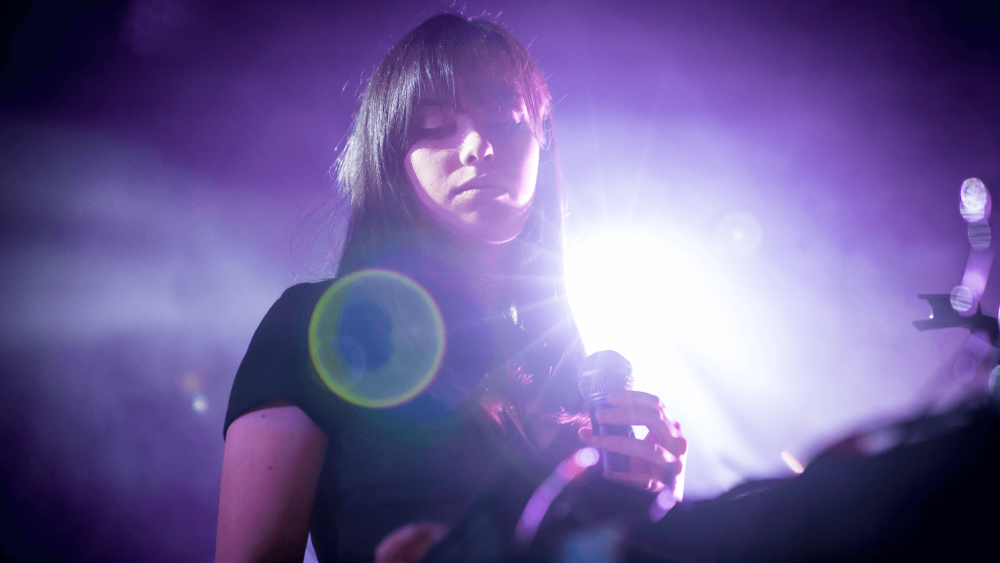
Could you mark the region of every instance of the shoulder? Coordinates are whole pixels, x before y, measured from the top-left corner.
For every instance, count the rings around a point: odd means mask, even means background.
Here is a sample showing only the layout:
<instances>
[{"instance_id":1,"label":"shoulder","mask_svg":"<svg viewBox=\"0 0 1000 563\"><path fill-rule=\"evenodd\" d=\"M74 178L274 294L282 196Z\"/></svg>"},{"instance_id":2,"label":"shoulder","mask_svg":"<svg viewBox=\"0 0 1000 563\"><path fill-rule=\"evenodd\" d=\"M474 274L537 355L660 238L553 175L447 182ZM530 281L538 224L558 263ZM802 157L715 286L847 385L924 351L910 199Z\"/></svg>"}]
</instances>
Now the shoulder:
<instances>
[{"instance_id":1,"label":"shoulder","mask_svg":"<svg viewBox=\"0 0 1000 563\"><path fill-rule=\"evenodd\" d=\"M292 286L286 289L275 303L275 306L287 307L308 306L315 306L323 294L337 279L328 279L316 282L300 283Z\"/></svg>"},{"instance_id":2,"label":"shoulder","mask_svg":"<svg viewBox=\"0 0 1000 563\"><path fill-rule=\"evenodd\" d=\"M287 327L293 325L307 324L313 310L325 291L334 283L334 278L322 281L309 283L300 283L287 288L269 310L262 321L261 326L275 325Z\"/></svg>"},{"instance_id":3,"label":"shoulder","mask_svg":"<svg viewBox=\"0 0 1000 563\"><path fill-rule=\"evenodd\" d=\"M265 315L251 339L248 349L237 375L250 370L262 371L277 370L287 371L291 367L298 369L298 365L308 354L306 348L308 341L307 336L310 319L317 303L334 280L325 280L320 282L297 284L286 289Z\"/></svg>"},{"instance_id":4,"label":"shoulder","mask_svg":"<svg viewBox=\"0 0 1000 563\"><path fill-rule=\"evenodd\" d=\"M235 376L228 406L225 428L238 417L262 405L278 401L297 406L309 414L311 386L314 382L308 350L308 326L316 304L334 280L326 280L321 282L297 284L286 289L265 315L252 337Z\"/></svg>"}]
</instances>

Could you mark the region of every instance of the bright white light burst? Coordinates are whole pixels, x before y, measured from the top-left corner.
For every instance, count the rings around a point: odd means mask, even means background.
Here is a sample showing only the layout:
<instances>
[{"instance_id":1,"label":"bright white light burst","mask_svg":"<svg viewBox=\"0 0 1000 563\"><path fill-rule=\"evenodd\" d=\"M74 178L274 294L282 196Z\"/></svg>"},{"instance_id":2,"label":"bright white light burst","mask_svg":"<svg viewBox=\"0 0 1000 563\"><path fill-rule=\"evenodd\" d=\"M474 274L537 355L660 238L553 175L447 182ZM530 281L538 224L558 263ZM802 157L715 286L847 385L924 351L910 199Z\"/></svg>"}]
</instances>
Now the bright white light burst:
<instances>
[{"instance_id":1,"label":"bright white light burst","mask_svg":"<svg viewBox=\"0 0 1000 563\"><path fill-rule=\"evenodd\" d=\"M724 464L736 458L750 471L765 471L774 461L771 449L765 454L747 449L742 421L732 416L736 405L768 404L782 391L776 388L773 351L775 347L770 335L783 333L784 321L779 309L761 300L749 256L736 256L710 241L687 236L630 232L608 232L566 245L566 285L572 309L588 352L612 349L624 355L633 364L636 390L657 394L673 418L681 422L690 445L688 459L693 469L692 491L716 493L747 476Z\"/></svg>"},{"instance_id":2,"label":"bright white light burst","mask_svg":"<svg viewBox=\"0 0 1000 563\"><path fill-rule=\"evenodd\" d=\"M677 245L656 237L632 233L624 234L609 233L567 247L566 266L567 292L588 353L611 348L625 355L635 366L637 382L650 378L658 379L678 369L684 371L685 358L692 356L709 360L713 366L730 372L739 371L740 362L746 358L732 307L727 304L731 297L724 275L711 269L707 253L694 254L692 244Z\"/></svg>"}]
</instances>

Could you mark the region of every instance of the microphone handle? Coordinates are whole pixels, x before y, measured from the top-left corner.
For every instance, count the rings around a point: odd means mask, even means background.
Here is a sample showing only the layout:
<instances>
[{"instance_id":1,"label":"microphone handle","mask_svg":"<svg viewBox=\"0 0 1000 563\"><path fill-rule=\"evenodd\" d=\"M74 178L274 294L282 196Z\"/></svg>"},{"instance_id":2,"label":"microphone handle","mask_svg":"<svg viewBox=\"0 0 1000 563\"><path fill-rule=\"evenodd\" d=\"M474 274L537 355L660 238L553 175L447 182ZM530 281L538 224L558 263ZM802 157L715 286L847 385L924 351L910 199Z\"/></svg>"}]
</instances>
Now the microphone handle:
<instances>
[{"instance_id":1,"label":"microphone handle","mask_svg":"<svg viewBox=\"0 0 1000 563\"><path fill-rule=\"evenodd\" d=\"M601 436L622 436L635 438L631 426L607 424L597 422L596 413L613 408L607 401L606 396L602 395L592 396L588 402L594 435ZM629 456L614 452L608 452L599 448L601 462L604 472L612 471L619 472L630 472L630 461Z\"/></svg>"}]
</instances>

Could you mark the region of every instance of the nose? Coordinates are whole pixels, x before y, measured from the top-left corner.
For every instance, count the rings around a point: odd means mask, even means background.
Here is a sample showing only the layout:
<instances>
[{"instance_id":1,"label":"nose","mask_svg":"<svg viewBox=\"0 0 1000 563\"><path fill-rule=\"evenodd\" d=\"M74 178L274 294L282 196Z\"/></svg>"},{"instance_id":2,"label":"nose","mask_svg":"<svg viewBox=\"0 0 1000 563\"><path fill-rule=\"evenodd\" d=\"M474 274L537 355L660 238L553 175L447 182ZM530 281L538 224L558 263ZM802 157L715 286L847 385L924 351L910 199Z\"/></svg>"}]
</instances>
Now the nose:
<instances>
[{"instance_id":1,"label":"nose","mask_svg":"<svg viewBox=\"0 0 1000 563\"><path fill-rule=\"evenodd\" d=\"M480 128L474 126L469 129L464 137L460 152L461 161L463 165L472 165L487 162L492 162L494 158L494 150L492 144L484 137Z\"/></svg>"}]
</instances>

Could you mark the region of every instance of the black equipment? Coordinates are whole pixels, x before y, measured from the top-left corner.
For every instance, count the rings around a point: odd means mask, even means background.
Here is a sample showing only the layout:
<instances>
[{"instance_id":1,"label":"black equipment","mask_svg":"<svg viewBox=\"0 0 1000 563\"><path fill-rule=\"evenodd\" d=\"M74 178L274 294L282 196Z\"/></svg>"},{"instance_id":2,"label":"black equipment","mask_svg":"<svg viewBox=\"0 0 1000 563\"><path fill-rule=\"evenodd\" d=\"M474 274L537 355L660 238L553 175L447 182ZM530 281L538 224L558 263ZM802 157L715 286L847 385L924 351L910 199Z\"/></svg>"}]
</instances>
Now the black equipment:
<instances>
[{"instance_id":1,"label":"black equipment","mask_svg":"<svg viewBox=\"0 0 1000 563\"><path fill-rule=\"evenodd\" d=\"M921 294L917 297L924 300L933 308L929 319L913 321L914 326L921 331L944 328L963 327L973 332L984 331L988 334L992 345L996 346L1000 335L1000 329L997 318L982 314L981 306L977 304L977 308L974 314L966 316L961 315L952 307L950 294Z\"/></svg>"},{"instance_id":2,"label":"black equipment","mask_svg":"<svg viewBox=\"0 0 1000 563\"><path fill-rule=\"evenodd\" d=\"M993 536L1000 525L1000 409L995 401L982 397L948 413L925 416L848 437L818 455L798 477L747 482L712 500L681 502L655 523L648 516L654 495L600 477L597 465L566 486L547 510L530 545L519 548L512 540L518 520L537 484L517 474L480 501L442 542L432 548L423 561L427 563L489 562L592 563L607 561L622 563L685 562L996 561L1000 551Z\"/></svg>"}]
</instances>

